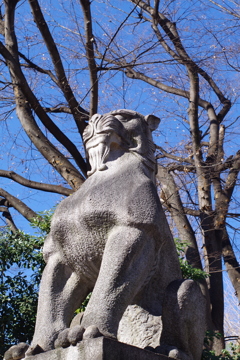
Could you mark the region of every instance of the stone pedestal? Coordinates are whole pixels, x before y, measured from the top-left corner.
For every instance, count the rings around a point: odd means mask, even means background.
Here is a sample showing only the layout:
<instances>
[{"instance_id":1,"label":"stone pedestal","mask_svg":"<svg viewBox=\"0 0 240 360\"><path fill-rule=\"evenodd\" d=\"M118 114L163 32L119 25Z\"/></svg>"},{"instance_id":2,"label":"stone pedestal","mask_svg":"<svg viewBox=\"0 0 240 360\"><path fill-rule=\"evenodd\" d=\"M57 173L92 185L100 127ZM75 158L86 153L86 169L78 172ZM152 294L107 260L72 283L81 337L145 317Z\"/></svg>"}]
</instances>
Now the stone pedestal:
<instances>
[{"instance_id":1,"label":"stone pedestal","mask_svg":"<svg viewBox=\"0 0 240 360\"><path fill-rule=\"evenodd\" d=\"M49 351L48 352L25 358L27 360L165 360L170 359L163 355L158 354L119 342L108 338L100 337L100 338L85 340L81 342L76 346L71 346L65 349L61 348Z\"/></svg>"}]
</instances>

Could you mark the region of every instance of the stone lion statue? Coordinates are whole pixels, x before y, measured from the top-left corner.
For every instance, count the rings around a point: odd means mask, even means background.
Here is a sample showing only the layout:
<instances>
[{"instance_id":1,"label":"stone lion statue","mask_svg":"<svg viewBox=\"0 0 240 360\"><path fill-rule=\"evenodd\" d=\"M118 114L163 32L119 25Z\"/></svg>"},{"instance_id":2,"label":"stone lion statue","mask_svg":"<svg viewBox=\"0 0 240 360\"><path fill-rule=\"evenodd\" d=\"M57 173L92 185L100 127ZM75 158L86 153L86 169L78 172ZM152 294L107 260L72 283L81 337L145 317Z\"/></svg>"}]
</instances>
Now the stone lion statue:
<instances>
[{"instance_id":1,"label":"stone lion statue","mask_svg":"<svg viewBox=\"0 0 240 360\"><path fill-rule=\"evenodd\" d=\"M159 119L152 115L144 116L131 110L117 110L104 115L96 114L91 118L83 136L86 149L91 167L87 179L80 189L59 204L53 216L50 233L46 239L43 251L46 264L41 281L35 333L31 345L27 351L26 356L32 355L50 350L57 346L67 347L85 339L101 336L110 337L129 344L144 348L151 348L177 359L188 360L200 360L204 329L204 300L197 284L191 280L182 280L178 259L173 239L159 200L155 183L155 175L156 167L154 155L155 149L152 138L152 132L158 127ZM75 311L91 291L92 295L80 322L74 326L69 327ZM23 346L23 357L27 347L21 344L9 349L5 356L6 360L18 358L14 355Z\"/></svg>"}]
</instances>

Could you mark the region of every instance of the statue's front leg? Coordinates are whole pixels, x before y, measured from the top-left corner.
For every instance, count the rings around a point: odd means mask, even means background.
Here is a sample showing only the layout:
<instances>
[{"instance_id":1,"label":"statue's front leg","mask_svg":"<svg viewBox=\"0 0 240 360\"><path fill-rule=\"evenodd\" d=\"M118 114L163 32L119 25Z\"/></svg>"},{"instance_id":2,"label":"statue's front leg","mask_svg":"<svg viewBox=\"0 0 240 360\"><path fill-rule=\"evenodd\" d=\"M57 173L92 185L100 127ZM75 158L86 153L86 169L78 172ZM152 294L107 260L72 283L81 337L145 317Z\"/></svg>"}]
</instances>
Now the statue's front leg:
<instances>
[{"instance_id":1,"label":"statue's front leg","mask_svg":"<svg viewBox=\"0 0 240 360\"><path fill-rule=\"evenodd\" d=\"M45 351L54 348L54 342L57 337L58 333L68 327L75 311L88 294L88 288L82 280L80 276L73 272L69 266L65 264L59 253L55 253L50 256L42 276L39 295L37 316L34 336L33 338L31 347L40 346Z\"/></svg>"},{"instance_id":2,"label":"statue's front leg","mask_svg":"<svg viewBox=\"0 0 240 360\"><path fill-rule=\"evenodd\" d=\"M82 325L86 328L93 326L97 326L101 333L105 336L116 337L119 322L126 308L133 300L136 295L144 285L155 261L156 254L155 247L155 241L151 238L143 231L133 227L127 226L117 226L110 232L105 249L98 278L93 291L91 298L83 316Z\"/></svg>"},{"instance_id":3,"label":"statue's front leg","mask_svg":"<svg viewBox=\"0 0 240 360\"><path fill-rule=\"evenodd\" d=\"M89 288L86 286L84 281L63 262L61 255L57 252L50 255L43 273L40 287L37 316L35 330L31 345L28 349L23 343L16 345L10 348L5 355L6 360L13 360L23 358L26 351L26 356L31 355L50 350L54 348L54 343L59 333L68 327L75 311L86 297L89 292Z\"/></svg>"}]
</instances>

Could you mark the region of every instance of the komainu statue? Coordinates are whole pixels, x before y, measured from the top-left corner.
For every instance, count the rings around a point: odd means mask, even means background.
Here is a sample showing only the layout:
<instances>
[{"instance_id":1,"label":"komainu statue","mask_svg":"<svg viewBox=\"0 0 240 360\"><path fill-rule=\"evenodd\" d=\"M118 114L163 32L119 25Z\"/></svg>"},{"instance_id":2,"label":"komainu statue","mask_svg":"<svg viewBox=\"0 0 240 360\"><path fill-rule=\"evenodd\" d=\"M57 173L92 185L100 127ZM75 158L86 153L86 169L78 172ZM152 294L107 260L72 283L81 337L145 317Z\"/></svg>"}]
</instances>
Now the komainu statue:
<instances>
[{"instance_id":1,"label":"komainu statue","mask_svg":"<svg viewBox=\"0 0 240 360\"><path fill-rule=\"evenodd\" d=\"M152 115L144 116L131 110L117 110L104 115L94 114L84 132L84 142L91 168L88 178L80 189L59 204L52 219L51 230L45 242L43 251L46 265L41 281L35 333L31 345L27 351L26 356L59 347L74 345L83 339L105 336L142 348L154 349L175 359L200 360L205 324L204 320L205 302L198 285L193 280L182 280L178 259L172 236L160 203L155 184L155 175L156 167L154 155L155 148L152 139L152 131L158 127L159 119ZM91 298L81 319L75 326L69 327L75 311L91 291ZM13 359L18 345L6 351L5 359Z\"/></svg>"}]
</instances>

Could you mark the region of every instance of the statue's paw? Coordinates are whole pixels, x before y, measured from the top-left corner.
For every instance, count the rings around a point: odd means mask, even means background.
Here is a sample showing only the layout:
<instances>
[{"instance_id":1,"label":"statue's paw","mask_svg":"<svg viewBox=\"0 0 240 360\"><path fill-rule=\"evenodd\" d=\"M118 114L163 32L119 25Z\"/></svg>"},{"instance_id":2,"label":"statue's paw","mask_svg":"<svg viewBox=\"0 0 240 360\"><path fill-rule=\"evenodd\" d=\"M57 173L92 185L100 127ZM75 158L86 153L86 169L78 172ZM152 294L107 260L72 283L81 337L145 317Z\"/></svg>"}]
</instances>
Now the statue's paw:
<instances>
[{"instance_id":1,"label":"statue's paw","mask_svg":"<svg viewBox=\"0 0 240 360\"><path fill-rule=\"evenodd\" d=\"M84 332L83 336L83 340L94 338L100 337L104 335L100 332L98 327L94 325L91 325L87 327Z\"/></svg>"},{"instance_id":2,"label":"statue's paw","mask_svg":"<svg viewBox=\"0 0 240 360\"><path fill-rule=\"evenodd\" d=\"M18 360L24 358L26 352L29 347L30 346L25 343L20 343L11 347L6 351L4 355L4 359L2 360Z\"/></svg>"},{"instance_id":3,"label":"statue's paw","mask_svg":"<svg viewBox=\"0 0 240 360\"><path fill-rule=\"evenodd\" d=\"M59 333L57 338L54 343L54 347L57 348L61 348L59 347L65 348L69 346L70 346L70 342L68 338L68 333L69 335L70 328L67 328L65 329Z\"/></svg>"},{"instance_id":4,"label":"statue's paw","mask_svg":"<svg viewBox=\"0 0 240 360\"><path fill-rule=\"evenodd\" d=\"M172 359L177 360L193 360L193 358L177 348L177 347L166 345L160 345L162 346L158 346L155 350L156 352L167 356Z\"/></svg>"},{"instance_id":5,"label":"statue's paw","mask_svg":"<svg viewBox=\"0 0 240 360\"><path fill-rule=\"evenodd\" d=\"M83 339L83 335L85 330L83 326L79 325L75 325L75 326L69 329L68 336L68 340L71 345L75 345Z\"/></svg>"},{"instance_id":6,"label":"statue's paw","mask_svg":"<svg viewBox=\"0 0 240 360\"><path fill-rule=\"evenodd\" d=\"M193 358L180 350L176 348L171 350L170 351L168 355L170 358L180 360L193 360Z\"/></svg>"},{"instance_id":7,"label":"statue's paw","mask_svg":"<svg viewBox=\"0 0 240 360\"><path fill-rule=\"evenodd\" d=\"M62 331L59 333L57 338L54 343L54 347L57 348L61 348L59 347L65 348L71 345L75 345L80 341L103 336L103 335L99 330L97 326L93 325L89 326L85 329L82 325L76 325L71 328L67 328Z\"/></svg>"}]
</instances>

